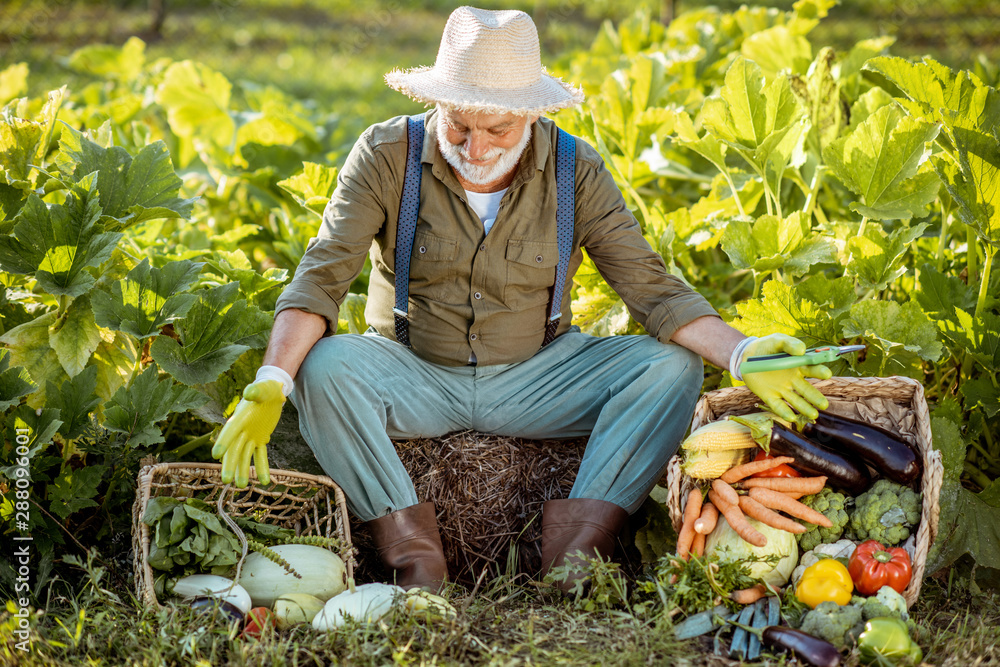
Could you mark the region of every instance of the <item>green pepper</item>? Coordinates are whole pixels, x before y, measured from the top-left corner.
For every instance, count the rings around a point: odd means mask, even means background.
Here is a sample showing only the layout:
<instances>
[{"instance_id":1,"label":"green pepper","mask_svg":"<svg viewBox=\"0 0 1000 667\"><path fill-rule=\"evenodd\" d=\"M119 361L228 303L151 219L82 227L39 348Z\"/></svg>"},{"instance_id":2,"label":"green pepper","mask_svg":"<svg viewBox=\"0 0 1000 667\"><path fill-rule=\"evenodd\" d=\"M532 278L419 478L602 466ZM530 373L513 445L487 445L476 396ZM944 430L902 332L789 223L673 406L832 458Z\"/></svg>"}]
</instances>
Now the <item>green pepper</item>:
<instances>
[{"instance_id":1,"label":"green pepper","mask_svg":"<svg viewBox=\"0 0 1000 667\"><path fill-rule=\"evenodd\" d=\"M890 617L877 617L869 620L858 639L862 663L867 664L877 663L881 665L885 664L918 665L922 662L923 655L922 650L911 638L906 623L898 618Z\"/></svg>"}]
</instances>

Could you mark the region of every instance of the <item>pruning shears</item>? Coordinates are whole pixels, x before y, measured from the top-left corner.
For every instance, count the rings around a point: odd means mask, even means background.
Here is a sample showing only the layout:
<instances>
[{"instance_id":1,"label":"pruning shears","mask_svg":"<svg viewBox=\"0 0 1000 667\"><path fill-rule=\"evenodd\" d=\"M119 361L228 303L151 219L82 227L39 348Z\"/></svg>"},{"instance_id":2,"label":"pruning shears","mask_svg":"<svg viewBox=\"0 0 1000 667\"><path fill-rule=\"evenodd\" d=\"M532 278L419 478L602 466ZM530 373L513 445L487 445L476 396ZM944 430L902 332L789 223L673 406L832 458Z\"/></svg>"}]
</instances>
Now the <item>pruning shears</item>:
<instances>
[{"instance_id":1,"label":"pruning shears","mask_svg":"<svg viewBox=\"0 0 1000 667\"><path fill-rule=\"evenodd\" d=\"M803 355L792 355L784 353L762 356L750 357L743 361L739 368L741 374L779 370L806 365L813 365L831 362L843 355L864 350L866 345L851 345L847 346L825 346L808 349Z\"/></svg>"}]
</instances>

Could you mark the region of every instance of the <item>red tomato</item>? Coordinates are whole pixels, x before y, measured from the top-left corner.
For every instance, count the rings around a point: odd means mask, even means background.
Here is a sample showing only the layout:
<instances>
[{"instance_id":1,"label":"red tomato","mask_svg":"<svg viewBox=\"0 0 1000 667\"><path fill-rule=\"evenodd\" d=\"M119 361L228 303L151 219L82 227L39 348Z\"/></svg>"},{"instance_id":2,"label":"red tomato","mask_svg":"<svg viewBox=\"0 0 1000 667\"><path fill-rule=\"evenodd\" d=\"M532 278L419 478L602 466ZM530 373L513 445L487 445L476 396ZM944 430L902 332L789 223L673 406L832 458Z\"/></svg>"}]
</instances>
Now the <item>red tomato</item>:
<instances>
[{"instance_id":1,"label":"red tomato","mask_svg":"<svg viewBox=\"0 0 1000 667\"><path fill-rule=\"evenodd\" d=\"M774 477L801 477L800 473L787 464L783 464L774 468L751 475L751 477L771 478ZM775 458L761 450L759 450L754 460L757 461Z\"/></svg>"},{"instance_id":2,"label":"red tomato","mask_svg":"<svg viewBox=\"0 0 1000 667\"><path fill-rule=\"evenodd\" d=\"M250 610L246 616L244 629L240 635L244 638L253 637L251 638L260 639L261 634L273 631L275 624L275 620L273 612L269 609L265 607L255 607Z\"/></svg>"}]
</instances>

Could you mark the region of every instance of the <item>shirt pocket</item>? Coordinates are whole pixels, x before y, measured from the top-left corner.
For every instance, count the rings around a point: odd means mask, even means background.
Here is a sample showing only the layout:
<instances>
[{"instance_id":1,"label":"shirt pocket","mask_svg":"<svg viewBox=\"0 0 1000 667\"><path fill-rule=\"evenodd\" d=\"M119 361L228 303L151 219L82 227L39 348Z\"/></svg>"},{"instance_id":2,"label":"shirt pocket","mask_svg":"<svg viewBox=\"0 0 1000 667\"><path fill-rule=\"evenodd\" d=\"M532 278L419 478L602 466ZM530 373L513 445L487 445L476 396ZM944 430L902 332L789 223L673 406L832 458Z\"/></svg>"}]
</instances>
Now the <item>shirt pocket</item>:
<instances>
[{"instance_id":1,"label":"shirt pocket","mask_svg":"<svg viewBox=\"0 0 1000 667\"><path fill-rule=\"evenodd\" d=\"M558 243L518 240L508 240L506 252L506 282L504 288L504 301L508 308L521 309L548 302L552 285L555 280L555 271L559 258Z\"/></svg>"},{"instance_id":2,"label":"shirt pocket","mask_svg":"<svg viewBox=\"0 0 1000 667\"><path fill-rule=\"evenodd\" d=\"M457 240L435 235L425 231L418 231L414 236L410 268L409 285L411 294L417 294L435 300L448 300L454 297L456 273L454 264L457 254Z\"/></svg>"}]
</instances>

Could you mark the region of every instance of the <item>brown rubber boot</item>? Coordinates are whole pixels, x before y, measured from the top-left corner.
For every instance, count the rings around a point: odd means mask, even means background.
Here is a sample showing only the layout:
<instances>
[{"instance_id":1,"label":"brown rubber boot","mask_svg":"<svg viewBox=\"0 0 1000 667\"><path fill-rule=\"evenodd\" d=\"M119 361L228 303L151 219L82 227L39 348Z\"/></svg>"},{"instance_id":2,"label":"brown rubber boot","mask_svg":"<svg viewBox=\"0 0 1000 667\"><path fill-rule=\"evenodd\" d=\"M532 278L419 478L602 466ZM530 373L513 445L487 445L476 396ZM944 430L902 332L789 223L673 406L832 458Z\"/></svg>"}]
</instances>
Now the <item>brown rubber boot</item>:
<instances>
[{"instance_id":1,"label":"brown rubber boot","mask_svg":"<svg viewBox=\"0 0 1000 667\"><path fill-rule=\"evenodd\" d=\"M444 555L433 502L426 502L402 509L368 522L367 524L381 560L394 576L396 584L406 589L421 588L437 593L448 578L446 561Z\"/></svg>"},{"instance_id":2,"label":"brown rubber boot","mask_svg":"<svg viewBox=\"0 0 1000 667\"><path fill-rule=\"evenodd\" d=\"M616 539L628 516L627 510L608 501L589 499L556 499L543 503L542 520L542 575L546 574L551 568L580 561L579 550L592 559L597 554L606 559L610 559L614 552ZM557 582L558 587L565 593L569 593L577 580L584 577L583 573L571 573L565 582Z\"/></svg>"}]
</instances>

